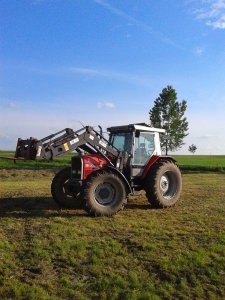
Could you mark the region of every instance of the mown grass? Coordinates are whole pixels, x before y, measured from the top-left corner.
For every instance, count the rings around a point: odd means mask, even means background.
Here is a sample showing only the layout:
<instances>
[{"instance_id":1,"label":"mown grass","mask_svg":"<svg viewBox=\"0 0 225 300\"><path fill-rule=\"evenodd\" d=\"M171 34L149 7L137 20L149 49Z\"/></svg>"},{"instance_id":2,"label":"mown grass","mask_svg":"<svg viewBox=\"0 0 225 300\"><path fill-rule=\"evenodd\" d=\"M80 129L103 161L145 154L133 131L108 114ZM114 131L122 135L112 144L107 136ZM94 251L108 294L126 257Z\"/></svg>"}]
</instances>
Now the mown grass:
<instances>
[{"instance_id":1,"label":"mown grass","mask_svg":"<svg viewBox=\"0 0 225 300\"><path fill-rule=\"evenodd\" d=\"M183 174L184 187L180 201L176 207L164 210L152 209L143 194L131 197L125 210L110 218L91 218L82 210L59 210L50 195L50 183L55 170L0 170L0 299L224 299L225 295L225 197L225 174Z\"/></svg>"}]
</instances>

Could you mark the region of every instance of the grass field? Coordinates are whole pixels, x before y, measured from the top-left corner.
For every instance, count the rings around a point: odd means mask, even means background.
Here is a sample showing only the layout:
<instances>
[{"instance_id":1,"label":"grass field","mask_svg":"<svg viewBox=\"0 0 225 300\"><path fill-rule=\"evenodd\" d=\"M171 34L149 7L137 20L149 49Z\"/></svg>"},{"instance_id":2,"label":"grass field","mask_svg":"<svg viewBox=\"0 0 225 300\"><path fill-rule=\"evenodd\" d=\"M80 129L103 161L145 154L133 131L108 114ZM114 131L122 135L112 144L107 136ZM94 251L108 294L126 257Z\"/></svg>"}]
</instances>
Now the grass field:
<instances>
[{"instance_id":1,"label":"grass field","mask_svg":"<svg viewBox=\"0 0 225 300\"><path fill-rule=\"evenodd\" d=\"M225 172L225 155L197 155L177 155L173 157L175 157L178 163L181 167L183 170L202 171L214 171Z\"/></svg>"},{"instance_id":2,"label":"grass field","mask_svg":"<svg viewBox=\"0 0 225 300\"><path fill-rule=\"evenodd\" d=\"M198 155L175 155L174 157L177 161L177 162L181 169L185 170L198 171L211 171L225 173L225 155L216 156ZM38 169L43 168L59 167L63 167L69 165L71 158L72 154L67 154L52 161L41 160L33 161L17 161L15 164L13 161L5 160L0 160L0 168L19 168L23 167L28 168L34 168ZM0 156L5 156L13 157L14 152L10 151L0 151Z\"/></svg>"},{"instance_id":3,"label":"grass field","mask_svg":"<svg viewBox=\"0 0 225 300\"><path fill-rule=\"evenodd\" d=\"M225 175L216 173L194 174L183 174L183 193L177 206L170 209L160 210L152 209L143 194L131 197L125 210L110 218L90 218L83 210L61 210L54 204L50 194L50 183L55 171L51 169L30 170L2 169L0 175L0 299L139 299L225 299L225 195Z\"/></svg>"},{"instance_id":4,"label":"grass field","mask_svg":"<svg viewBox=\"0 0 225 300\"><path fill-rule=\"evenodd\" d=\"M34 161L22 161L18 160L15 162L12 160L8 160L0 159L0 169L3 168L13 169L20 168L26 168L33 169L63 167L68 166L70 163L71 158L74 154L66 154L54 160L55 161L51 161L40 159L38 159ZM12 151L0 151L0 156L5 157L12 157L14 156L14 152Z\"/></svg>"}]
</instances>

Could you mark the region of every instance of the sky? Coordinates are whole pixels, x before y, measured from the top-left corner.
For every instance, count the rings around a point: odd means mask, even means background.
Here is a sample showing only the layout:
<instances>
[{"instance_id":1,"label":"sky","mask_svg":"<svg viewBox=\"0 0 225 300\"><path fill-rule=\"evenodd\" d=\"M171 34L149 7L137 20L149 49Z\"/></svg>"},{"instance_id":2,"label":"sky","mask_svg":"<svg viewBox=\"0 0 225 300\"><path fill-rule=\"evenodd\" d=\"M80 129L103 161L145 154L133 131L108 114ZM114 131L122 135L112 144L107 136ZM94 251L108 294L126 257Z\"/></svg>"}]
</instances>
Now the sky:
<instances>
[{"instance_id":1,"label":"sky","mask_svg":"<svg viewBox=\"0 0 225 300\"><path fill-rule=\"evenodd\" d=\"M67 127L79 129L81 124L95 126L99 124L104 127L141 122L149 123L149 112L155 100L164 87L171 85L175 88L179 101L186 100L188 107L185 115L189 122L189 135L184 139L185 144L176 154L188 154L188 148L193 142L197 147L197 154L225 154L225 0L70 0L0 0L0 150L15 149L17 138L42 137Z\"/></svg>"}]
</instances>

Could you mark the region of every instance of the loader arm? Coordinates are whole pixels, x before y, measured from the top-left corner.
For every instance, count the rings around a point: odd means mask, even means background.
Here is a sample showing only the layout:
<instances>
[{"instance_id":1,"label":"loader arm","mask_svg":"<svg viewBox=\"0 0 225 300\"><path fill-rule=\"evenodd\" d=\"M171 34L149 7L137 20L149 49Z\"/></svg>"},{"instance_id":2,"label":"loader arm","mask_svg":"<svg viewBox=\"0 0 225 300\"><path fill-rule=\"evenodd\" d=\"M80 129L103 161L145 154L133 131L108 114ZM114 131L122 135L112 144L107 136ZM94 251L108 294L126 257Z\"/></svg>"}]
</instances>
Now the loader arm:
<instances>
[{"instance_id":1,"label":"loader arm","mask_svg":"<svg viewBox=\"0 0 225 300\"><path fill-rule=\"evenodd\" d=\"M107 160L109 164L113 165L112 160L115 160L122 156L122 152L115 147L101 134L89 126L87 126L75 131L69 128L64 129L39 140L32 138L26 140L18 139L15 156L15 158L23 158L29 160L34 160L38 157L43 158L50 160L54 159L55 157L60 156L73 151L81 152L84 151L90 154L94 154L99 153ZM112 157L111 161L108 156Z\"/></svg>"}]
</instances>

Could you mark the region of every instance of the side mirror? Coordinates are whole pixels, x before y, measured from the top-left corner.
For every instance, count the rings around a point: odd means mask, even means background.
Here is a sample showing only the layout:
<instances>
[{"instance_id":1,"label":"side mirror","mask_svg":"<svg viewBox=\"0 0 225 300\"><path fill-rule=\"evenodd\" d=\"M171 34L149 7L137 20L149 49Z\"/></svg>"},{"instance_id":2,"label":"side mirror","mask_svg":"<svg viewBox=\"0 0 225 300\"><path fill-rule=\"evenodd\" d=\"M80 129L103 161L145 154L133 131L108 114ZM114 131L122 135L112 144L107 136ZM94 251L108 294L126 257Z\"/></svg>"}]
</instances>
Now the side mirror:
<instances>
[{"instance_id":1,"label":"side mirror","mask_svg":"<svg viewBox=\"0 0 225 300\"><path fill-rule=\"evenodd\" d=\"M135 133L135 137L138 138L140 137L140 131L136 131Z\"/></svg>"}]
</instances>

